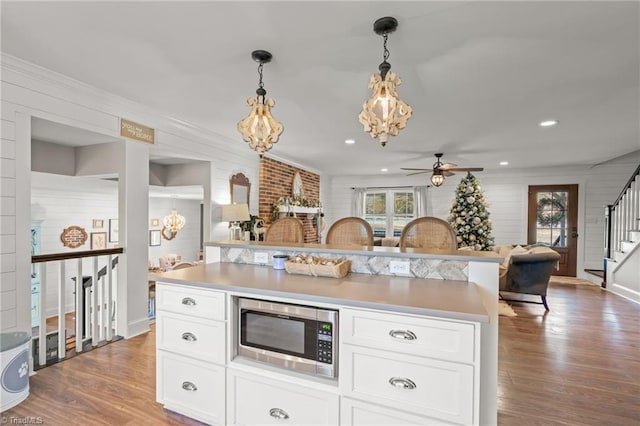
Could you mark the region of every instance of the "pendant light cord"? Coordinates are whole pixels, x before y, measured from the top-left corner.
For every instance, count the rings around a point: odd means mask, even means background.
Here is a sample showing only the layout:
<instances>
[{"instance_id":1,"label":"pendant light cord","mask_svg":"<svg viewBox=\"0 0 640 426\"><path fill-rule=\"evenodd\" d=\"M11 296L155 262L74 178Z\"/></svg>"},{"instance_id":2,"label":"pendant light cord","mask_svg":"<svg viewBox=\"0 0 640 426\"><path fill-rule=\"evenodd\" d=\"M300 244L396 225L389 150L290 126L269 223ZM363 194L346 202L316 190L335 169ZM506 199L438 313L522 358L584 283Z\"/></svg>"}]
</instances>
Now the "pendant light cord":
<instances>
[{"instance_id":1,"label":"pendant light cord","mask_svg":"<svg viewBox=\"0 0 640 426\"><path fill-rule=\"evenodd\" d=\"M262 89L264 85L263 82L263 64L262 62L258 65L259 83L259 88L261 88Z\"/></svg>"},{"instance_id":2,"label":"pendant light cord","mask_svg":"<svg viewBox=\"0 0 640 426\"><path fill-rule=\"evenodd\" d=\"M384 49L383 60L385 63L389 57L389 51L387 47L388 34L384 34L383 37L384 40L383 45Z\"/></svg>"}]
</instances>

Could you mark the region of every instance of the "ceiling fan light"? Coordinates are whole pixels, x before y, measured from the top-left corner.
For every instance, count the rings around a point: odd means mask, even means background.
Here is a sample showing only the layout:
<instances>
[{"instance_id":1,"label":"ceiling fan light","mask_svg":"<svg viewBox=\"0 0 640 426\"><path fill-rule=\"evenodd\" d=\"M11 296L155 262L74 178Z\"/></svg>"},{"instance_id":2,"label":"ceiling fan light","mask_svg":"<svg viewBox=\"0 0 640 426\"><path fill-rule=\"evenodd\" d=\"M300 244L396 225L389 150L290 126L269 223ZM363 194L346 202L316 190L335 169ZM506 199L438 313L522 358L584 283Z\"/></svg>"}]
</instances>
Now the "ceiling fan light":
<instances>
[{"instance_id":1,"label":"ceiling fan light","mask_svg":"<svg viewBox=\"0 0 640 426\"><path fill-rule=\"evenodd\" d=\"M441 186L445 183L446 179L444 175L441 170L434 170L434 171L430 179L432 184L436 187L440 187Z\"/></svg>"}]
</instances>

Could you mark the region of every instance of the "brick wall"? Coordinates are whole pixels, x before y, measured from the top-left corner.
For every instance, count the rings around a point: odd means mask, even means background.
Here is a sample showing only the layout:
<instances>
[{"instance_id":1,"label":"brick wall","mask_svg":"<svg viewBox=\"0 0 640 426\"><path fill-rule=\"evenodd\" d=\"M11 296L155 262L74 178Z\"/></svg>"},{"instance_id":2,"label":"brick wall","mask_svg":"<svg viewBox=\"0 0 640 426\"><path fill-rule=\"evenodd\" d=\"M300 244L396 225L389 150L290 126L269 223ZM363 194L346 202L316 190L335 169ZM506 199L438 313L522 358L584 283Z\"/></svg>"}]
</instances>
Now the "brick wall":
<instances>
[{"instance_id":1,"label":"brick wall","mask_svg":"<svg viewBox=\"0 0 640 426\"><path fill-rule=\"evenodd\" d=\"M285 197L292 197L293 187L293 180L296 172L300 174L303 183L304 193L304 198L308 200L319 200L320 188L320 176L316 174L267 157L263 157L260 162L259 183L259 216L263 218L268 225L270 223L271 209L272 205L278 198ZM315 228L312 222L313 215L308 215L298 214L297 217L302 220L305 230L305 242L318 242Z\"/></svg>"}]
</instances>

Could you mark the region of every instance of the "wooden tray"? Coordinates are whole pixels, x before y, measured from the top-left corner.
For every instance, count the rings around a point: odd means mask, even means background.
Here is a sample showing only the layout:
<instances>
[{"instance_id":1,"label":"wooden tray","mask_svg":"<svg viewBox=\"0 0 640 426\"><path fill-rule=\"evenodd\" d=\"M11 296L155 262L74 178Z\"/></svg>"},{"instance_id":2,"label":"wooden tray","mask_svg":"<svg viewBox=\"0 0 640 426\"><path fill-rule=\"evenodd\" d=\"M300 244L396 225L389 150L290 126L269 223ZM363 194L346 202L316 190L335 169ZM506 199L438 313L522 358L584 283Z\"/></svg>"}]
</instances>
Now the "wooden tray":
<instances>
[{"instance_id":1,"label":"wooden tray","mask_svg":"<svg viewBox=\"0 0 640 426\"><path fill-rule=\"evenodd\" d=\"M292 261L285 261L285 267L286 271L291 274L297 274L315 276L339 278L346 276L350 272L351 260L344 260L336 265L326 265L311 263L313 264L303 263L299 263Z\"/></svg>"}]
</instances>

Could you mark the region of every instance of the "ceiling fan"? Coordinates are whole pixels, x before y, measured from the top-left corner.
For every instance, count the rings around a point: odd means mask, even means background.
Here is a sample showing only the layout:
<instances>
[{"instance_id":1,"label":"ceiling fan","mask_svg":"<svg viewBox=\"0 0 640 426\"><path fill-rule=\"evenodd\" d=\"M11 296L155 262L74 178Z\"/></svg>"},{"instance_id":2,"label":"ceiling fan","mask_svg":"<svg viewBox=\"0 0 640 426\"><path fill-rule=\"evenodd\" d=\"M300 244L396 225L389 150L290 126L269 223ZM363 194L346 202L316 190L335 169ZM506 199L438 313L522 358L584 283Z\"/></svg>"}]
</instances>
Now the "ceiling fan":
<instances>
[{"instance_id":1,"label":"ceiling fan","mask_svg":"<svg viewBox=\"0 0 640 426\"><path fill-rule=\"evenodd\" d=\"M444 184L446 180L445 176L451 176L455 174L454 172L460 172L464 171L468 172L477 171L483 171L483 168L475 167L457 167L457 165L452 163L442 163L441 158L444 153L435 153L436 160L431 169L411 168L401 168L402 170L417 171L413 173L409 173L407 176L424 173L432 172L431 181L434 186L438 187Z\"/></svg>"}]
</instances>

